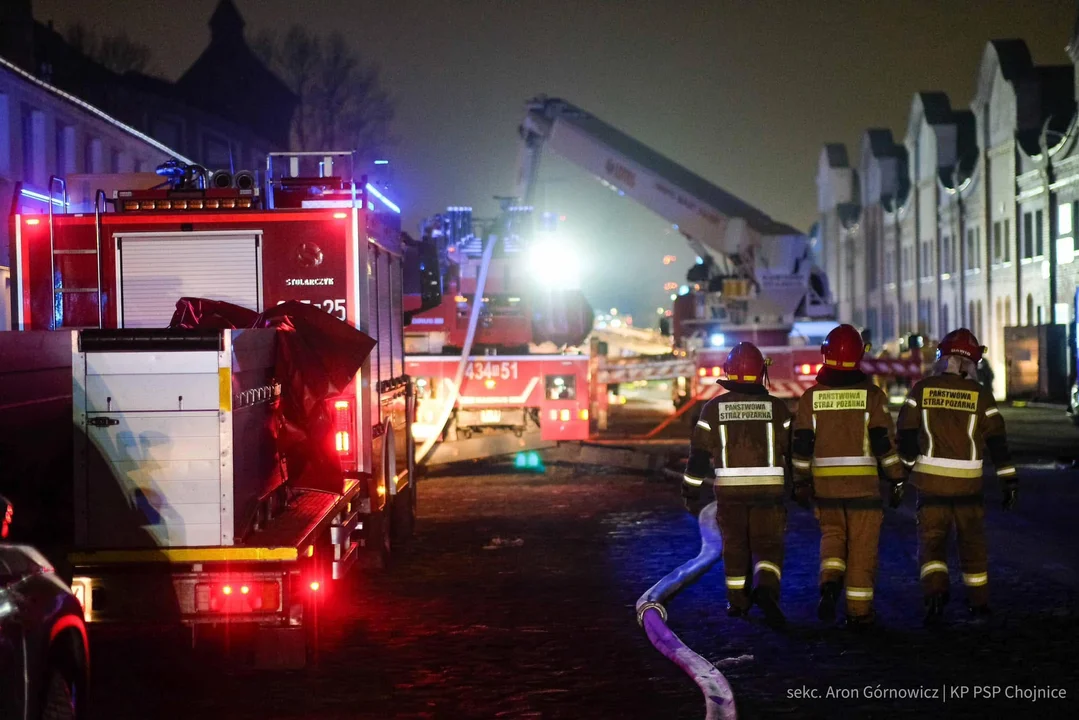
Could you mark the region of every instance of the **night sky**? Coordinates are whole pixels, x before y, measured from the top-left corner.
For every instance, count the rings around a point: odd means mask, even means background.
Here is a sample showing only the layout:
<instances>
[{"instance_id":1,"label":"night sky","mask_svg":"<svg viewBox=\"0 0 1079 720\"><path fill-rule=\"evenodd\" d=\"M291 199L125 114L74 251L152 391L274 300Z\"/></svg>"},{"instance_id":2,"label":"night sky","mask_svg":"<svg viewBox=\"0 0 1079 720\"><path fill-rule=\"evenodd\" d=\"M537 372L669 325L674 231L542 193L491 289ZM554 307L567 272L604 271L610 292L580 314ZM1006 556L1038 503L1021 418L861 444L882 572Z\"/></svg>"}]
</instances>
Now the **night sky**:
<instances>
[{"instance_id":1,"label":"night sky","mask_svg":"<svg viewBox=\"0 0 1079 720\"><path fill-rule=\"evenodd\" d=\"M566 98L779 219L807 230L815 218L815 166L822 143L841 140L854 155L865 127L890 127L901 143L914 91L945 90L956 108L968 106L985 41L995 38L1023 37L1038 64L1068 64L1065 48L1077 13L1075 0L925 0L894 2L855 0L785 0L724 2L459 0L372 2L364 0L236 0L250 35L300 22L318 32L345 31L366 58L380 63L398 109L392 132L401 140L388 154L394 168L392 195L404 209L407 227L450 204L471 204L479 215L494 215L492 196L512 193L522 101L541 93ZM654 324L657 306L668 302L663 282L682 281L693 254L663 220L606 190L569 162L547 155L536 204L566 215L565 232L582 249L584 288L598 311L613 307L636 314L636 325ZM209 41L207 22L217 0L34 0L35 16L62 29L77 20L105 32L124 31L156 48L155 71L172 80L191 64ZM664 268L660 258L676 254L678 264Z\"/></svg>"}]
</instances>

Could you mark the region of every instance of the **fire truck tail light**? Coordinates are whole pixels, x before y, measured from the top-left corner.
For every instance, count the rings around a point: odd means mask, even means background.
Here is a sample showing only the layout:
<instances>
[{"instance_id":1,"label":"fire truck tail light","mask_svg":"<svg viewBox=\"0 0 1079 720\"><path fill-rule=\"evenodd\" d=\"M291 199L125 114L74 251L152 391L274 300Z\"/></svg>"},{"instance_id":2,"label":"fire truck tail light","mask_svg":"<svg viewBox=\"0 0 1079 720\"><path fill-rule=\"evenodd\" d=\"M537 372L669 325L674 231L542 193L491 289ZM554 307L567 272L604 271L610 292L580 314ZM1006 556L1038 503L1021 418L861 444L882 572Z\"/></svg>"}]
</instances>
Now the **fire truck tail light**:
<instances>
[{"instance_id":1,"label":"fire truck tail light","mask_svg":"<svg viewBox=\"0 0 1079 720\"><path fill-rule=\"evenodd\" d=\"M348 214L344 212L336 212L332 215L334 219L346 219L348 216Z\"/></svg>"},{"instance_id":2,"label":"fire truck tail light","mask_svg":"<svg viewBox=\"0 0 1079 720\"><path fill-rule=\"evenodd\" d=\"M807 364L802 364L800 370L801 370L801 374L806 375L810 374L811 368L810 364L806 363Z\"/></svg>"},{"instance_id":3,"label":"fire truck tail light","mask_svg":"<svg viewBox=\"0 0 1079 720\"><path fill-rule=\"evenodd\" d=\"M711 368L711 372L712 376L718 377L720 374L720 369L718 366L714 366Z\"/></svg>"},{"instance_id":4,"label":"fire truck tail light","mask_svg":"<svg viewBox=\"0 0 1079 720\"><path fill-rule=\"evenodd\" d=\"M40 219L36 218L29 218L26 220L26 224L32 226L40 224Z\"/></svg>"},{"instance_id":5,"label":"fire truck tail light","mask_svg":"<svg viewBox=\"0 0 1079 720\"><path fill-rule=\"evenodd\" d=\"M316 592L320 589L321 585L318 581L314 581L310 583L309 587L311 591Z\"/></svg>"},{"instance_id":6,"label":"fire truck tail light","mask_svg":"<svg viewBox=\"0 0 1079 720\"><path fill-rule=\"evenodd\" d=\"M701 377L705 377L707 374L707 370L704 368L700 368L698 371L698 375Z\"/></svg>"},{"instance_id":7,"label":"fire truck tail light","mask_svg":"<svg viewBox=\"0 0 1079 720\"><path fill-rule=\"evenodd\" d=\"M553 409L549 411L549 419L553 421L557 420L558 418L558 411Z\"/></svg>"},{"instance_id":8,"label":"fire truck tail light","mask_svg":"<svg viewBox=\"0 0 1079 720\"><path fill-rule=\"evenodd\" d=\"M348 453L350 450L350 442L349 433L346 431L338 431L335 436L336 448L339 453L344 454Z\"/></svg>"},{"instance_id":9,"label":"fire truck tail light","mask_svg":"<svg viewBox=\"0 0 1079 720\"><path fill-rule=\"evenodd\" d=\"M580 420L588 420L589 414L588 409L582 409L578 411L578 416Z\"/></svg>"},{"instance_id":10,"label":"fire truck tail light","mask_svg":"<svg viewBox=\"0 0 1079 720\"><path fill-rule=\"evenodd\" d=\"M195 604L198 612L227 613L274 612L281 606L281 595L279 583L275 580L253 580L237 585L230 583L222 584L208 583L195 585Z\"/></svg>"},{"instance_id":11,"label":"fire truck tail light","mask_svg":"<svg viewBox=\"0 0 1079 720\"><path fill-rule=\"evenodd\" d=\"M570 417L570 412L567 408L560 411L560 420L564 422L569 421Z\"/></svg>"},{"instance_id":12,"label":"fire truck tail light","mask_svg":"<svg viewBox=\"0 0 1079 720\"><path fill-rule=\"evenodd\" d=\"M348 455L351 451L351 439L350 435L352 427L352 418L350 412L351 403L347 400L338 400L334 402L335 416L335 443L336 451L342 455Z\"/></svg>"}]
</instances>

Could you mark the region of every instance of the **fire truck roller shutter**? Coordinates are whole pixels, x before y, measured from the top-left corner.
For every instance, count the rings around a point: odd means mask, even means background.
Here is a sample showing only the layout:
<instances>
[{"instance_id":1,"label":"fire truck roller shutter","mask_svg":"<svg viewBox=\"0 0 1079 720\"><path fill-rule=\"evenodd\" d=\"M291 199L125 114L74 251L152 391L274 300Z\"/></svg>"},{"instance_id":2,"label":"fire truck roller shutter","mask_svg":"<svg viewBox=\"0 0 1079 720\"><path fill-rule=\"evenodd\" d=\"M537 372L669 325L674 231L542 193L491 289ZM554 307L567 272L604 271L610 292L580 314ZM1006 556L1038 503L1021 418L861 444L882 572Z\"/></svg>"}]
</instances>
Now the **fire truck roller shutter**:
<instances>
[{"instance_id":1,"label":"fire truck roller shutter","mask_svg":"<svg viewBox=\"0 0 1079 720\"><path fill-rule=\"evenodd\" d=\"M244 232L240 233L186 233L134 234L117 236L117 252L120 280L121 326L129 328L168 328L176 303L181 297L197 297L229 302L258 312L262 311L260 278L261 274L260 234Z\"/></svg>"}]
</instances>

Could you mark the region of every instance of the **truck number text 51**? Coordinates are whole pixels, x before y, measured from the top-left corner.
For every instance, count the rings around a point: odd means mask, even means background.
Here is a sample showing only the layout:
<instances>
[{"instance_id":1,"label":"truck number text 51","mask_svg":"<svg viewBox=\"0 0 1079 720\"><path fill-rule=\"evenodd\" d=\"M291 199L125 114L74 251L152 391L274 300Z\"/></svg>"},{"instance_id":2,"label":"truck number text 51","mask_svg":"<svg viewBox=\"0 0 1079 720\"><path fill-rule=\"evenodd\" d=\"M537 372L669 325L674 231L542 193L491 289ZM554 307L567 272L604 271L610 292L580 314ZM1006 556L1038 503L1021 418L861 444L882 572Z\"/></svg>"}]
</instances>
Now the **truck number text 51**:
<instances>
[{"instance_id":1,"label":"truck number text 51","mask_svg":"<svg viewBox=\"0 0 1079 720\"><path fill-rule=\"evenodd\" d=\"M325 300L299 300L299 302L319 307L328 313L333 315L342 321L346 320L346 299L337 299L333 300L327 299ZM279 305L286 301L282 300L277 303Z\"/></svg>"}]
</instances>

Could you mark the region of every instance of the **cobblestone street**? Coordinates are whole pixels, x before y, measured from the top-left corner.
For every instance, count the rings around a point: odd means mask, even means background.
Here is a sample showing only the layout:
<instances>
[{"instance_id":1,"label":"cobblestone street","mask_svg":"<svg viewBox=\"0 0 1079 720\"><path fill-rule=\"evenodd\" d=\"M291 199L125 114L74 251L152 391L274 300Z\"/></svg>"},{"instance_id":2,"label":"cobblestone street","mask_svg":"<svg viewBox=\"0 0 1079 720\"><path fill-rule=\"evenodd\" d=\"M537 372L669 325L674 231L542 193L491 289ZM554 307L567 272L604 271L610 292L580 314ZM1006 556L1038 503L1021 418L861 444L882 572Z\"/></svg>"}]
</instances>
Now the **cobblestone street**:
<instances>
[{"instance_id":1,"label":"cobblestone street","mask_svg":"<svg viewBox=\"0 0 1079 720\"><path fill-rule=\"evenodd\" d=\"M638 477L576 474L569 468L548 468L546 476L501 474L429 478L422 486L418 537L389 573L361 576L353 604L323 616L319 657L315 665L298 672L258 672L241 662L245 644L238 638L228 659L220 648L192 651L179 636L163 653L160 639L93 638L95 717L100 718L578 718L701 718L703 703L693 683L651 646L634 620L633 605L644 589L699 550L695 521L681 508L676 485ZM990 492L991 580L997 614L986 628L963 623L961 588L953 586L952 626L932 632L923 631L916 571L912 497L900 511L886 513L877 597L883 628L872 636L852 636L840 629L821 628L815 617L818 530L810 512L791 508L783 602L791 627L778 635L758 621L731 621L724 614L721 566L670 604L671 626L689 645L721 667L733 688L741 717L986 717L1012 708L1021 717L1075 717L1079 690L1075 592L1078 567L1071 512L1077 501L1077 472L1029 469L1019 511L1012 516L996 512L997 498ZM970 699L975 685L1065 688L1069 699L1014 702ZM864 697L865 691L947 687L969 686L968 699L888 701ZM819 693L819 700L793 697L797 690ZM844 699L827 700L829 687Z\"/></svg>"}]
</instances>

